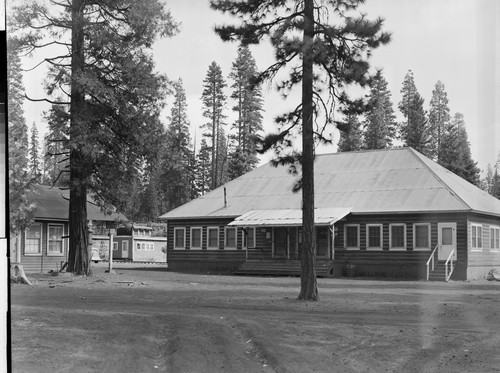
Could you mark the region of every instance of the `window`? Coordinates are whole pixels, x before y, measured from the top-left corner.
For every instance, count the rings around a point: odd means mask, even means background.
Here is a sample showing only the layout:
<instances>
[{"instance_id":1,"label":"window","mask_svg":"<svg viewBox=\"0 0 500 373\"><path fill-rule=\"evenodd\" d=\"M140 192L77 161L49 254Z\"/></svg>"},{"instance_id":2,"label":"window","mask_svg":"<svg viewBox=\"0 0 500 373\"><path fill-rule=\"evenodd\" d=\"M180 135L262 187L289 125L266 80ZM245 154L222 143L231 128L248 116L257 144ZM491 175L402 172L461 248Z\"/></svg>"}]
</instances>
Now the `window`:
<instances>
[{"instance_id":1,"label":"window","mask_svg":"<svg viewBox=\"0 0 500 373\"><path fill-rule=\"evenodd\" d=\"M184 249L185 247L185 228L174 228L174 249Z\"/></svg>"},{"instance_id":2,"label":"window","mask_svg":"<svg viewBox=\"0 0 500 373\"><path fill-rule=\"evenodd\" d=\"M482 250L483 245L482 244L482 225L475 224L471 224L471 248L474 250Z\"/></svg>"},{"instance_id":3,"label":"window","mask_svg":"<svg viewBox=\"0 0 500 373\"><path fill-rule=\"evenodd\" d=\"M129 242L127 241L122 241L122 251L126 252L127 250L128 252L129 246Z\"/></svg>"},{"instance_id":4,"label":"window","mask_svg":"<svg viewBox=\"0 0 500 373\"><path fill-rule=\"evenodd\" d=\"M207 230L208 241L207 244L207 249L219 249L219 228L217 227L208 227Z\"/></svg>"},{"instance_id":5,"label":"window","mask_svg":"<svg viewBox=\"0 0 500 373\"><path fill-rule=\"evenodd\" d=\"M414 224L413 230L414 236L414 250L430 250L431 246L430 239L430 223L421 223L419 224Z\"/></svg>"},{"instance_id":6,"label":"window","mask_svg":"<svg viewBox=\"0 0 500 373\"><path fill-rule=\"evenodd\" d=\"M490 230L490 248L493 250L500 250L500 228L498 227L491 227Z\"/></svg>"},{"instance_id":7,"label":"window","mask_svg":"<svg viewBox=\"0 0 500 373\"><path fill-rule=\"evenodd\" d=\"M113 242L113 251L118 251L118 242Z\"/></svg>"},{"instance_id":8,"label":"window","mask_svg":"<svg viewBox=\"0 0 500 373\"><path fill-rule=\"evenodd\" d=\"M47 255L63 255L63 236L64 226L61 224L48 224L48 238Z\"/></svg>"},{"instance_id":9,"label":"window","mask_svg":"<svg viewBox=\"0 0 500 373\"><path fill-rule=\"evenodd\" d=\"M235 227L226 227L225 230L225 248L236 248L236 233L237 231Z\"/></svg>"},{"instance_id":10,"label":"window","mask_svg":"<svg viewBox=\"0 0 500 373\"><path fill-rule=\"evenodd\" d=\"M41 230L42 228L40 223L35 223L30 226L26 232L25 247L25 255L41 255Z\"/></svg>"},{"instance_id":11,"label":"window","mask_svg":"<svg viewBox=\"0 0 500 373\"><path fill-rule=\"evenodd\" d=\"M406 248L406 225L404 224L391 224L390 227L390 249L396 250L400 249L405 250Z\"/></svg>"},{"instance_id":12,"label":"window","mask_svg":"<svg viewBox=\"0 0 500 373\"><path fill-rule=\"evenodd\" d=\"M201 249L202 245L202 228L200 227L192 227L191 230L191 239L190 248L193 249Z\"/></svg>"},{"instance_id":13,"label":"window","mask_svg":"<svg viewBox=\"0 0 500 373\"><path fill-rule=\"evenodd\" d=\"M359 248L359 225L346 225L345 228L345 244L346 248L350 249Z\"/></svg>"},{"instance_id":14,"label":"window","mask_svg":"<svg viewBox=\"0 0 500 373\"><path fill-rule=\"evenodd\" d=\"M367 227L367 249L382 249L382 225L378 224L377 225L373 224L368 224Z\"/></svg>"},{"instance_id":15,"label":"window","mask_svg":"<svg viewBox=\"0 0 500 373\"><path fill-rule=\"evenodd\" d=\"M255 228L246 228L243 232L243 247L246 248L251 248L255 247Z\"/></svg>"}]
</instances>

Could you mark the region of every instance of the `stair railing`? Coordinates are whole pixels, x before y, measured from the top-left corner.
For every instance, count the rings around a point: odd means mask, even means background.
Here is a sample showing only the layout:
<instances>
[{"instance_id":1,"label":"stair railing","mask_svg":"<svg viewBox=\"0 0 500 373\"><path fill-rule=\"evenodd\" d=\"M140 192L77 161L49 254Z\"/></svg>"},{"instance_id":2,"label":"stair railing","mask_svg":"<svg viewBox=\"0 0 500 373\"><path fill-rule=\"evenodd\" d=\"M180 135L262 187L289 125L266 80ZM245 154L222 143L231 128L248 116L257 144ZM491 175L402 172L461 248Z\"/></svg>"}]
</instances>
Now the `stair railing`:
<instances>
[{"instance_id":1,"label":"stair railing","mask_svg":"<svg viewBox=\"0 0 500 373\"><path fill-rule=\"evenodd\" d=\"M453 258L455 250L454 248L450 253L445 263L445 280L448 281L452 274L454 269L454 263ZM448 266L450 265L450 270L448 270Z\"/></svg>"},{"instance_id":2,"label":"stair railing","mask_svg":"<svg viewBox=\"0 0 500 373\"><path fill-rule=\"evenodd\" d=\"M429 280L431 270L432 271L434 271L435 263L435 254L437 250L439 245L436 245L436 246L433 251L426 264L426 269L427 273L426 276L426 280Z\"/></svg>"}]
</instances>

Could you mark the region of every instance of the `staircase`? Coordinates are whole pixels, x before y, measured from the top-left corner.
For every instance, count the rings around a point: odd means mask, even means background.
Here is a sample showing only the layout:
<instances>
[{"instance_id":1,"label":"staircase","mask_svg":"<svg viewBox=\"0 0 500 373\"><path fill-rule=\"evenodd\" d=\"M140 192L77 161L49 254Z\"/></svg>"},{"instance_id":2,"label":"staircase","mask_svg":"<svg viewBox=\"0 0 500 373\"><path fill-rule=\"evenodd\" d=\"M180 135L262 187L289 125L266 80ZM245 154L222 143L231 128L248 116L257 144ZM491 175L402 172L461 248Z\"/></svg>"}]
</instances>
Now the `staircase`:
<instances>
[{"instance_id":1,"label":"staircase","mask_svg":"<svg viewBox=\"0 0 500 373\"><path fill-rule=\"evenodd\" d=\"M297 276L301 276L301 264L300 260L271 260L247 260L233 273L240 275L250 275ZM317 277L325 277L332 276L333 272L333 261L329 260L317 260L316 265L316 273Z\"/></svg>"},{"instance_id":2,"label":"staircase","mask_svg":"<svg viewBox=\"0 0 500 373\"><path fill-rule=\"evenodd\" d=\"M435 261L434 270L429 272L429 281L447 281L446 278L445 263L447 262L444 260L440 260L436 262Z\"/></svg>"}]
</instances>

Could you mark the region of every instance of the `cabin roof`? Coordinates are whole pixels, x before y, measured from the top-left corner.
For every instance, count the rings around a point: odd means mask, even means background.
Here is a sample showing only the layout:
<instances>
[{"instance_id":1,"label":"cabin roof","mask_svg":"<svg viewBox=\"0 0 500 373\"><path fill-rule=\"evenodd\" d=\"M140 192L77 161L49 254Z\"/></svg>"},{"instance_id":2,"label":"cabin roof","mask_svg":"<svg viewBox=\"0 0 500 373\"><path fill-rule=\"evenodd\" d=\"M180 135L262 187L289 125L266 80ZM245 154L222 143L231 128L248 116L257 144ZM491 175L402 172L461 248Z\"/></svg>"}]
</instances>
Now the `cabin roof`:
<instances>
[{"instance_id":1,"label":"cabin roof","mask_svg":"<svg viewBox=\"0 0 500 373\"><path fill-rule=\"evenodd\" d=\"M31 201L37 204L34 213L34 217L38 220L54 220L65 221L69 219L69 190L62 190L56 187L40 185L36 187L35 191L31 197ZM102 211L96 204L90 196L87 199L87 214L88 220L103 221L127 221L126 217L122 214L111 211Z\"/></svg>"},{"instance_id":2,"label":"cabin roof","mask_svg":"<svg viewBox=\"0 0 500 373\"><path fill-rule=\"evenodd\" d=\"M500 216L500 201L434 162L412 148L393 149L325 154L316 156L315 165L315 208L349 208L353 214L462 212L471 211ZM275 167L268 163L249 172L206 194L179 207L161 216L162 219L170 220L174 219L238 217L252 210L301 209L301 193L293 193L292 188L298 177L290 174L288 167L281 166ZM224 197L226 189L226 204Z\"/></svg>"}]
</instances>

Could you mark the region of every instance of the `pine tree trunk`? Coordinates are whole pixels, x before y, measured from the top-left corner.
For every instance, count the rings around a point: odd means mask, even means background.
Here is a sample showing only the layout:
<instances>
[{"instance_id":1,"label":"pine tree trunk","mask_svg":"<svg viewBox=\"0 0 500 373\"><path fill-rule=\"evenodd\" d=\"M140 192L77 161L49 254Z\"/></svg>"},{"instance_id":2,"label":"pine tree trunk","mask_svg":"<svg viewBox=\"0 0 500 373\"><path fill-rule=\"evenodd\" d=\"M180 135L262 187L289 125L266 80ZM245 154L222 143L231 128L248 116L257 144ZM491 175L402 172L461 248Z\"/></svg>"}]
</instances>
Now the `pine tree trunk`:
<instances>
[{"instance_id":1,"label":"pine tree trunk","mask_svg":"<svg viewBox=\"0 0 500 373\"><path fill-rule=\"evenodd\" d=\"M319 300L315 266L315 246L314 205L314 149L313 126L313 46L314 27L313 0L304 0L304 22L303 55L302 108L302 122L303 127L302 142L303 151L302 158L302 195L303 205L302 209L303 229L303 247L301 261L302 268L301 279L301 288L298 300L311 300L315 301Z\"/></svg>"},{"instance_id":2,"label":"pine tree trunk","mask_svg":"<svg viewBox=\"0 0 500 373\"><path fill-rule=\"evenodd\" d=\"M87 187L89 170L87 166L85 149L86 145L86 123L84 106L85 102L84 93L78 80L84 68L84 27L83 0L73 0L72 5L72 49L71 72L72 76L70 114L70 191L69 214L69 240L68 271L78 275L91 275L90 257L88 251L87 210Z\"/></svg>"}]
</instances>

